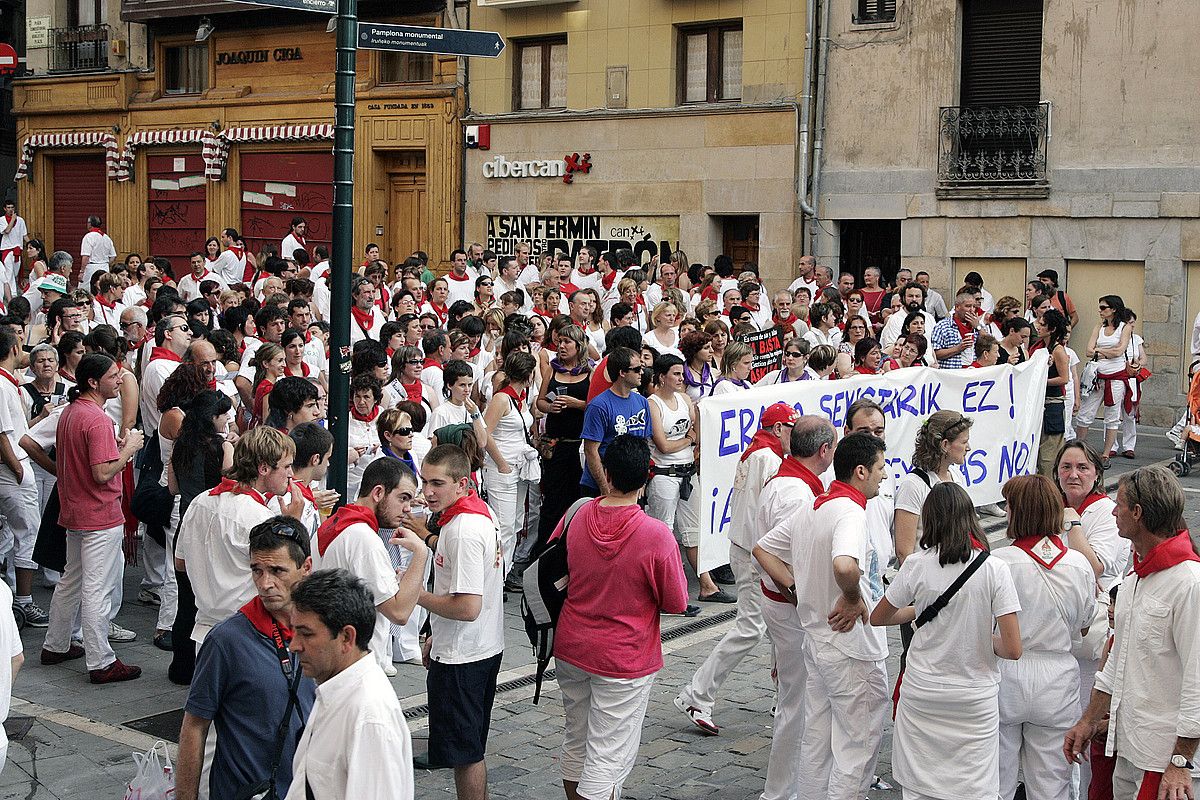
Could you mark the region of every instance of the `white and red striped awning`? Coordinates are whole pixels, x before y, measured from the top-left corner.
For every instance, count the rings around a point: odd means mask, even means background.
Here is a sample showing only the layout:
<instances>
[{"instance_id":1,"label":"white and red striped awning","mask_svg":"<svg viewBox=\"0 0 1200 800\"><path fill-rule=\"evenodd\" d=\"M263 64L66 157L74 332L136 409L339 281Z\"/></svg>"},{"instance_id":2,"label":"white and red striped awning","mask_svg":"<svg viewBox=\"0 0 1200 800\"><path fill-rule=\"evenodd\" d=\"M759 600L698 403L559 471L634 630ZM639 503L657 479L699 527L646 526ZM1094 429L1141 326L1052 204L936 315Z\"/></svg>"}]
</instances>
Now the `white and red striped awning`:
<instances>
[{"instance_id":1,"label":"white and red striped awning","mask_svg":"<svg viewBox=\"0 0 1200 800\"><path fill-rule=\"evenodd\" d=\"M127 138L118 163L116 181L131 181L136 148L146 146L201 143L206 175L210 181L220 180L220 171L212 168L219 146L214 132L207 129L174 129L172 130L147 130L135 132Z\"/></svg>"},{"instance_id":2,"label":"white and red striped awning","mask_svg":"<svg viewBox=\"0 0 1200 800\"><path fill-rule=\"evenodd\" d=\"M111 180L116 178L118 167L118 148L116 136L112 132L102 131L81 131L77 132L35 134L26 138L22 144L20 157L15 176L17 181L28 177L34 154L37 149L54 148L105 148L105 156L107 177Z\"/></svg>"},{"instance_id":3,"label":"white and red striped awning","mask_svg":"<svg viewBox=\"0 0 1200 800\"><path fill-rule=\"evenodd\" d=\"M206 173L210 180L219 180L223 177L231 145L235 143L253 143L279 141L326 141L334 139L334 126L330 124L311 125L244 126L228 128L216 135L214 158L210 161L206 155Z\"/></svg>"}]
</instances>

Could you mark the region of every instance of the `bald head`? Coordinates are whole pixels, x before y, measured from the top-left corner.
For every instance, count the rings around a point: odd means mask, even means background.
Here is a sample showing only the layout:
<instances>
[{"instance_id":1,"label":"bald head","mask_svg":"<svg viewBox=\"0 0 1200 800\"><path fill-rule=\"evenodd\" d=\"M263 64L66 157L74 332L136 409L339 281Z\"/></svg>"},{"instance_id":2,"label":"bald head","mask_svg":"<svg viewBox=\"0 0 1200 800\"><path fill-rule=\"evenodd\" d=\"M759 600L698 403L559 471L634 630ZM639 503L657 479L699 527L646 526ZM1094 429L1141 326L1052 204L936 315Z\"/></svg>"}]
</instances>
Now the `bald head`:
<instances>
[{"instance_id":1,"label":"bald head","mask_svg":"<svg viewBox=\"0 0 1200 800\"><path fill-rule=\"evenodd\" d=\"M189 347L185 356L185 361L195 364L200 367L206 380L210 383L215 380L218 355L215 347L206 340L196 340Z\"/></svg>"},{"instance_id":2,"label":"bald head","mask_svg":"<svg viewBox=\"0 0 1200 800\"><path fill-rule=\"evenodd\" d=\"M836 436L834 428L825 416L805 415L800 417L792 428L790 440L790 453L801 460L810 458L818 454L824 446L832 447Z\"/></svg>"}]
</instances>

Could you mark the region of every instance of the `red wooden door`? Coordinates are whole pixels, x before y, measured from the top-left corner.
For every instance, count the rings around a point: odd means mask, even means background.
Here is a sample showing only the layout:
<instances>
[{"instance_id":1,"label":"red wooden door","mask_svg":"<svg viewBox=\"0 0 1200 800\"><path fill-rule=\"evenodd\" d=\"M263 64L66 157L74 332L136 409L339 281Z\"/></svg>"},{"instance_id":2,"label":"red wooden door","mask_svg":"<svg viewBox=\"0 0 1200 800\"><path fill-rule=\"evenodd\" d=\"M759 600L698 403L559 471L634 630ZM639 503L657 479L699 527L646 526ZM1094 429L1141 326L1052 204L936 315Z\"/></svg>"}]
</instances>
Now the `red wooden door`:
<instances>
[{"instance_id":1,"label":"red wooden door","mask_svg":"<svg viewBox=\"0 0 1200 800\"><path fill-rule=\"evenodd\" d=\"M269 242L278 250L282 239L289 233L292 217L303 217L307 223L306 243L311 258L316 245L330 247L332 238L333 156L331 152L282 152L241 154L241 230L249 252L258 254L263 243Z\"/></svg>"},{"instance_id":2,"label":"red wooden door","mask_svg":"<svg viewBox=\"0 0 1200 800\"><path fill-rule=\"evenodd\" d=\"M176 278L185 274L190 270L190 253L203 251L206 234L206 190L203 161L200 153L186 155L152 155L147 158L148 210L149 255L165 257L169 260Z\"/></svg>"},{"instance_id":3,"label":"red wooden door","mask_svg":"<svg viewBox=\"0 0 1200 800\"><path fill-rule=\"evenodd\" d=\"M47 244L48 251L62 250L72 255L74 263L71 283L77 282L83 265L80 254L80 243L88 230L87 219L89 215L98 215L107 223L107 185L105 157L99 154L56 156L52 159L53 181L53 223L52 238ZM114 242L119 252L121 243Z\"/></svg>"}]
</instances>

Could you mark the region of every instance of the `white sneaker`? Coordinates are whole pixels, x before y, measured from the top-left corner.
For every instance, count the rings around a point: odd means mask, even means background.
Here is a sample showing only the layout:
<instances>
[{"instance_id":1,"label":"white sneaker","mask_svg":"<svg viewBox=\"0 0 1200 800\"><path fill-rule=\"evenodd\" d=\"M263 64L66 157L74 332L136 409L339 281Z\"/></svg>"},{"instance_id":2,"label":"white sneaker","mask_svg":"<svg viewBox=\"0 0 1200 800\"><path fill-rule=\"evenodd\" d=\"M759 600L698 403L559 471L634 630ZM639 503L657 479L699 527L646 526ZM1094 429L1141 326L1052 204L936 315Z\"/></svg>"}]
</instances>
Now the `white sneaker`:
<instances>
[{"instance_id":1,"label":"white sneaker","mask_svg":"<svg viewBox=\"0 0 1200 800\"><path fill-rule=\"evenodd\" d=\"M1182 437L1182 429L1178 430L1173 428L1163 434L1172 442L1176 449L1182 449L1183 442Z\"/></svg>"},{"instance_id":2,"label":"white sneaker","mask_svg":"<svg viewBox=\"0 0 1200 800\"><path fill-rule=\"evenodd\" d=\"M384 665L383 670L386 676L390 678L392 677L396 677L397 673L396 667L392 664L389 663Z\"/></svg>"},{"instance_id":3,"label":"white sneaker","mask_svg":"<svg viewBox=\"0 0 1200 800\"><path fill-rule=\"evenodd\" d=\"M116 624L115 622L110 622L110 629L108 637L110 642L128 642L133 641L137 638L137 634Z\"/></svg>"},{"instance_id":4,"label":"white sneaker","mask_svg":"<svg viewBox=\"0 0 1200 800\"><path fill-rule=\"evenodd\" d=\"M719 729L712 720L710 716L694 706L687 705L682 695L675 696L674 703L675 707L687 716L693 724L707 734L712 735L719 735Z\"/></svg>"}]
</instances>

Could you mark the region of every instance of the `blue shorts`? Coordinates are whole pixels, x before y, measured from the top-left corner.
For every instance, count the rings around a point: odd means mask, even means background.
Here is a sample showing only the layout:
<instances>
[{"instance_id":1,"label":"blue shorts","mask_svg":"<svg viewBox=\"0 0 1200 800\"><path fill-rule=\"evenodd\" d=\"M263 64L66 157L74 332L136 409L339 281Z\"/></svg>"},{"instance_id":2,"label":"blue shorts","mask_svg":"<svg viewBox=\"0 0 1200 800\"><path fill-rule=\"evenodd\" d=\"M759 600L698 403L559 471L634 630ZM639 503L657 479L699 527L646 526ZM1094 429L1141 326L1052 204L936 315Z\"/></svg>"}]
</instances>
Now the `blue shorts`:
<instances>
[{"instance_id":1,"label":"blue shorts","mask_svg":"<svg viewBox=\"0 0 1200 800\"><path fill-rule=\"evenodd\" d=\"M473 764L484 760L502 653L480 661L450 665L431 659L427 677L427 691L429 711L429 762L439 767L455 767Z\"/></svg>"}]
</instances>

